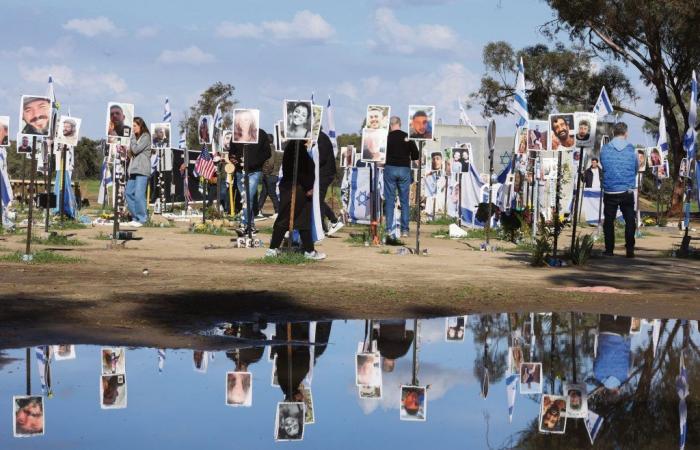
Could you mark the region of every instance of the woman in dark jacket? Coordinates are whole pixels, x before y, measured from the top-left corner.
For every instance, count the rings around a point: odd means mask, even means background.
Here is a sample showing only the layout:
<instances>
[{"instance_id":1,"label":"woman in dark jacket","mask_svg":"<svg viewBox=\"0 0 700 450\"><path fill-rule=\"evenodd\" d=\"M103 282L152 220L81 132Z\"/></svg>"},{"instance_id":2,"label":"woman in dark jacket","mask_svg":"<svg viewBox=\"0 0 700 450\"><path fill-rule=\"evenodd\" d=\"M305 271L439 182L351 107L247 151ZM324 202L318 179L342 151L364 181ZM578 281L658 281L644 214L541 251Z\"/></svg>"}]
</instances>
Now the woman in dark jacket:
<instances>
[{"instance_id":1,"label":"woman in dark jacket","mask_svg":"<svg viewBox=\"0 0 700 450\"><path fill-rule=\"evenodd\" d=\"M270 246L265 256L278 256L280 246L284 238L285 232L289 231L290 218L292 199L295 153L298 153L297 164L297 181L295 193L294 222L294 229L299 231L305 258L317 260L325 259L326 255L315 250L311 230L313 199L313 191L315 179L315 163L307 153L306 146L300 141L287 141L284 150L282 165L282 179L279 184L280 200L279 213L274 224Z\"/></svg>"}]
</instances>

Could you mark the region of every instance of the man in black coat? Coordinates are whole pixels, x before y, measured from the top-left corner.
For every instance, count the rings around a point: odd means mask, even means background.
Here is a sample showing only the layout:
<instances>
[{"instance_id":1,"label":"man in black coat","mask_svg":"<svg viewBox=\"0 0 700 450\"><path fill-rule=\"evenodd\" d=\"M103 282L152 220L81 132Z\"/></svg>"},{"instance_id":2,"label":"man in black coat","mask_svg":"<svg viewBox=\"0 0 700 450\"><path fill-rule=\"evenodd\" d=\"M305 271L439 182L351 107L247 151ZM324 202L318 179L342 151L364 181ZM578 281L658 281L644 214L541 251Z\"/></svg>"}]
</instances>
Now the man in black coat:
<instances>
[{"instance_id":1,"label":"man in black coat","mask_svg":"<svg viewBox=\"0 0 700 450\"><path fill-rule=\"evenodd\" d=\"M258 142L254 144L248 144L232 143L229 158L235 166L235 182L239 192L243 193L246 192L245 185L245 178L244 173L248 173L248 179L249 183L245 205L242 212L241 229L242 234L247 234L249 226L253 235L257 232L254 225L253 208L253 202L257 199L258 185L262 176L262 167L265 162L271 155L271 150L268 135L263 129L259 129Z\"/></svg>"},{"instance_id":2,"label":"man in black coat","mask_svg":"<svg viewBox=\"0 0 700 450\"><path fill-rule=\"evenodd\" d=\"M326 195L329 187L334 181L336 174L336 167L335 156L330 138L321 130L319 136L317 144L319 152L319 194L322 219L327 218L330 222L330 227L326 226L325 221L323 224L326 235L332 235L344 226L343 222L336 217L332 209L326 202Z\"/></svg>"}]
</instances>

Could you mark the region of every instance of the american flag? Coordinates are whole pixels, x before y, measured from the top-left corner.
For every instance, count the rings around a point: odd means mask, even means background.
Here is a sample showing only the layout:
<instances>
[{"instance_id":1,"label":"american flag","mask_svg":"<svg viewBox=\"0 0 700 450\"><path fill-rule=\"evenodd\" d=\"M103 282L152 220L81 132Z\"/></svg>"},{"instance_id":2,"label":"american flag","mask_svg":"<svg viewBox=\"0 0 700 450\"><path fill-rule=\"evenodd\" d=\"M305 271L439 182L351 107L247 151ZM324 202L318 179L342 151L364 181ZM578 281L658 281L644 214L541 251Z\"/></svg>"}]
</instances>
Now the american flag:
<instances>
[{"instance_id":1,"label":"american flag","mask_svg":"<svg viewBox=\"0 0 700 450\"><path fill-rule=\"evenodd\" d=\"M216 171L216 167L210 154L206 147L203 147L195 163L195 173L207 180L212 179Z\"/></svg>"}]
</instances>

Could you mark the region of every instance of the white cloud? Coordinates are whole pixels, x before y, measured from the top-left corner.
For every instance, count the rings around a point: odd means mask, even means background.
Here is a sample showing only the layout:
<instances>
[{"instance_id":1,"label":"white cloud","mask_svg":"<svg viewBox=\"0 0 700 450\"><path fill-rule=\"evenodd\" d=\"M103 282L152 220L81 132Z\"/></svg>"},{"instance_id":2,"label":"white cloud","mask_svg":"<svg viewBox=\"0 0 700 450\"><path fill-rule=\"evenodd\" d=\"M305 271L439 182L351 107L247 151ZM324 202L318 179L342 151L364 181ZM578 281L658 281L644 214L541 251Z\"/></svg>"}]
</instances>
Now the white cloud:
<instances>
[{"instance_id":1,"label":"white cloud","mask_svg":"<svg viewBox=\"0 0 700 450\"><path fill-rule=\"evenodd\" d=\"M423 24L412 26L402 24L396 17L392 10L385 8L379 8L375 13L374 22L377 32L375 33L376 39L368 41L369 47L384 51L395 52L406 55L418 54L431 51L457 51L461 47L457 34L448 26L433 24Z\"/></svg>"},{"instance_id":2,"label":"white cloud","mask_svg":"<svg viewBox=\"0 0 700 450\"><path fill-rule=\"evenodd\" d=\"M0 51L0 57L5 58L13 59L30 58L38 56L40 53L34 47L30 46L23 46L15 50L4 50Z\"/></svg>"},{"instance_id":3,"label":"white cloud","mask_svg":"<svg viewBox=\"0 0 700 450\"><path fill-rule=\"evenodd\" d=\"M275 41L304 41L312 43L326 42L335 35L335 29L320 15L306 9L295 14L291 21L265 21L258 25L250 23L237 24L232 22L222 22L217 28L217 35L226 38L265 38Z\"/></svg>"},{"instance_id":4,"label":"white cloud","mask_svg":"<svg viewBox=\"0 0 700 450\"><path fill-rule=\"evenodd\" d=\"M41 85L45 87L50 74L56 85L64 88L71 92L79 93L81 96L86 95L98 95L106 92L117 94L121 94L127 91L127 84L118 74L111 72L106 72L92 68L80 72L76 72L68 66L62 65L38 66L32 67L20 64L19 68L20 74L24 80Z\"/></svg>"},{"instance_id":5,"label":"white cloud","mask_svg":"<svg viewBox=\"0 0 700 450\"><path fill-rule=\"evenodd\" d=\"M159 62L167 64L175 63L180 64L203 64L215 61L214 55L205 52L195 45L179 50L164 50L159 56L157 60Z\"/></svg>"},{"instance_id":6,"label":"white cloud","mask_svg":"<svg viewBox=\"0 0 700 450\"><path fill-rule=\"evenodd\" d=\"M152 27L148 28L143 28L139 30L135 35L139 38L148 38L153 37L159 34L160 30L158 27Z\"/></svg>"},{"instance_id":7,"label":"white cloud","mask_svg":"<svg viewBox=\"0 0 700 450\"><path fill-rule=\"evenodd\" d=\"M262 27L249 23L237 24L226 21L220 24L217 28L217 35L224 38L237 38L241 37L248 38L258 38L262 36Z\"/></svg>"},{"instance_id":8,"label":"white cloud","mask_svg":"<svg viewBox=\"0 0 700 450\"><path fill-rule=\"evenodd\" d=\"M74 31L86 36L93 37L105 33L117 32L118 30L114 23L109 19L103 16L86 19L71 19L63 25L63 29Z\"/></svg>"}]
</instances>

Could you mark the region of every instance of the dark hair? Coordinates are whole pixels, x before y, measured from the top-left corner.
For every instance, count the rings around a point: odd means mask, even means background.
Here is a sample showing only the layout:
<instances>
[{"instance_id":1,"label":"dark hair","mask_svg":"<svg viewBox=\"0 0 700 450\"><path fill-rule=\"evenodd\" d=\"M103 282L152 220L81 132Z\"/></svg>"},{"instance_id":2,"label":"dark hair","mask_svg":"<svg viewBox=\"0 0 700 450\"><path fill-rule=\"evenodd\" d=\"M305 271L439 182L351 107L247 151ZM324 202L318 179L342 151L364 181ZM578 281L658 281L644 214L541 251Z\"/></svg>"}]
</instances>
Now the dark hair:
<instances>
[{"instance_id":1,"label":"dark hair","mask_svg":"<svg viewBox=\"0 0 700 450\"><path fill-rule=\"evenodd\" d=\"M138 137L137 135L137 139L138 138L145 133L146 135L147 133L150 137L150 133L147 126L146 125L145 121L140 117L135 117L133 120L134 123L139 125L139 127L141 131Z\"/></svg>"},{"instance_id":2,"label":"dark hair","mask_svg":"<svg viewBox=\"0 0 700 450\"><path fill-rule=\"evenodd\" d=\"M432 153L431 154L431 158L436 157L434 156L438 156L442 157L442 153L440 152L434 152Z\"/></svg>"},{"instance_id":3,"label":"dark hair","mask_svg":"<svg viewBox=\"0 0 700 450\"><path fill-rule=\"evenodd\" d=\"M428 117L425 111L421 110L415 112L413 116L414 120L417 117Z\"/></svg>"},{"instance_id":4,"label":"dark hair","mask_svg":"<svg viewBox=\"0 0 700 450\"><path fill-rule=\"evenodd\" d=\"M21 409L29 405L35 404L35 405L39 406L43 413L43 402L37 397L29 397L27 398L22 398L16 399L16 403L19 409Z\"/></svg>"},{"instance_id":5,"label":"dark hair","mask_svg":"<svg viewBox=\"0 0 700 450\"><path fill-rule=\"evenodd\" d=\"M625 135L628 131L628 127L626 123L622 122L618 122L613 125L613 135L614 137L621 136Z\"/></svg>"},{"instance_id":6,"label":"dark hair","mask_svg":"<svg viewBox=\"0 0 700 450\"><path fill-rule=\"evenodd\" d=\"M590 160L592 161L599 162L599 159L596 157L594 157Z\"/></svg>"},{"instance_id":7,"label":"dark hair","mask_svg":"<svg viewBox=\"0 0 700 450\"><path fill-rule=\"evenodd\" d=\"M582 120L579 122L579 126L582 125L584 125L590 128L590 124L588 120Z\"/></svg>"},{"instance_id":8,"label":"dark hair","mask_svg":"<svg viewBox=\"0 0 700 450\"><path fill-rule=\"evenodd\" d=\"M307 117L310 117L312 113L310 104L306 102L298 102L294 104L291 110L293 112L298 106L302 106L306 108L307 110Z\"/></svg>"}]
</instances>

